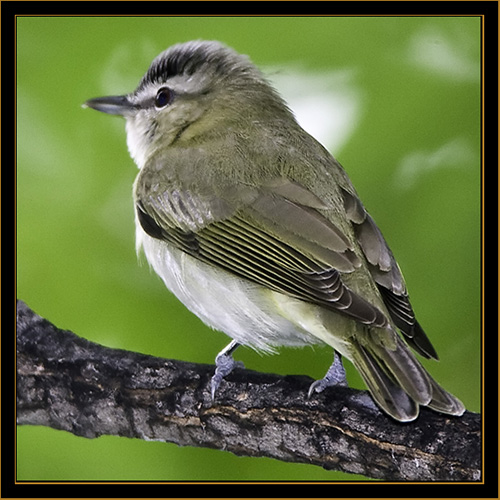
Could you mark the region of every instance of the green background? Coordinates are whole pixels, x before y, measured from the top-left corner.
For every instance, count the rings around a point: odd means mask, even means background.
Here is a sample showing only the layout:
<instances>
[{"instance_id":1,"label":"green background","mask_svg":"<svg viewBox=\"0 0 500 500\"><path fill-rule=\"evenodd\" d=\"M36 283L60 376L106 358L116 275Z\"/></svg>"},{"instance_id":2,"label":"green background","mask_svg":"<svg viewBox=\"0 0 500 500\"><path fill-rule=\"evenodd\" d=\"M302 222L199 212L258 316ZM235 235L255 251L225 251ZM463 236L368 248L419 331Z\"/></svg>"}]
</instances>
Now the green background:
<instances>
[{"instance_id":1,"label":"green background","mask_svg":"<svg viewBox=\"0 0 500 500\"><path fill-rule=\"evenodd\" d=\"M442 359L424 364L442 385L463 400L469 411L480 411L480 19L449 17L206 18L158 17L19 17L17 25L17 297L58 326L108 346L201 363L212 363L217 352L229 341L225 335L209 330L171 295L143 261L138 265L134 247L134 216L130 190L137 171L127 152L123 119L80 108L86 98L132 91L153 58L171 44L192 39L218 39L246 54L286 91L314 125L324 134L320 138L345 167L364 202L385 235L404 272L416 312ZM89 440L46 428L18 427L17 479L21 480L350 480L362 478L301 464L289 464L263 458L240 458L226 452L114 437ZM283 349L279 355L263 357L244 348L235 355L251 369L284 374L306 374L320 379L331 363L331 350L320 348ZM348 366L348 379L354 387L363 387L358 375Z\"/></svg>"}]
</instances>

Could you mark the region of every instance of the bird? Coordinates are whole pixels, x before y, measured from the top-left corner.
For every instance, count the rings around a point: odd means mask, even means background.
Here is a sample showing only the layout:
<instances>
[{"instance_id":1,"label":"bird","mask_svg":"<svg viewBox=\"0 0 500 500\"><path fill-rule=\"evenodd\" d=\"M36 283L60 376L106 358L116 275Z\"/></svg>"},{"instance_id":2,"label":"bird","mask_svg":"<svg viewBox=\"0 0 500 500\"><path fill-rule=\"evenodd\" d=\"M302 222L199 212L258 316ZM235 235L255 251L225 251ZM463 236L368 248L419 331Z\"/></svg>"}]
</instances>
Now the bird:
<instances>
[{"instance_id":1,"label":"bird","mask_svg":"<svg viewBox=\"0 0 500 500\"><path fill-rule=\"evenodd\" d=\"M402 272L380 229L363 204L347 174L331 153L299 125L288 105L250 58L217 41L196 40L172 45L154 59L135 90L128 94L93 98L83 106L126 118L127 149L140 170L133 186L137 246L171 292L209 327L223 332L233 340L216 356L216 371L211 380L212 400L224 378L236 367L244 366L232 356L238 345L247 346L263 353L275 353L282 346L330 345L335 359L323 378L310 385L308 397L336 385L346 385L343 362L346 358L358 370L378 408L399 422L416 420L421 406L446 414L460 416L466 409L461 401L441 387L416 358L439 359L435 349L414 314Z\"/></svg>"}]
</instances>

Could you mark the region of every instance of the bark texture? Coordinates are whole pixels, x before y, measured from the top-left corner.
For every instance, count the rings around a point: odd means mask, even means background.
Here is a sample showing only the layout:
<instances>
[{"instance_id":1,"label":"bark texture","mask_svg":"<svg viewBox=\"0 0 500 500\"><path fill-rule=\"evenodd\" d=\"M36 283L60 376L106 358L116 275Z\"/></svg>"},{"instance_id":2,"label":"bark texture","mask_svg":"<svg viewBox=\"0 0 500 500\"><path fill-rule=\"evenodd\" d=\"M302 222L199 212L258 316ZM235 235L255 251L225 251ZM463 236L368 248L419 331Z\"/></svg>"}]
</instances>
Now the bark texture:
<instances>
[{"instance_id":1,"label":"bark texture","mask_svg":"<svg viewBox=\"0 0 500 500\"><path fill-rule=\"evenodd\" d=\"M385 415L375 406L367 392L344 387L330 388L308 400L306 396L311 379L304 376L281 376L237 369L221 385L213 405L210 396L210 380L214 372L214 366L163 359L122 350L112 349L90 342L68 331L59 329L36 314L22 301L17 302L17 421L19 425L42 425L65 430L82 437L93 438L106 434L170 442L185 446L209 447L247 456L264 456L290 462L302 462L391 481L479 481L481 477L481 423L479 414L468 412L458 419L423 409L416 422L401 424Z\"/></svg>"}]
</instances>

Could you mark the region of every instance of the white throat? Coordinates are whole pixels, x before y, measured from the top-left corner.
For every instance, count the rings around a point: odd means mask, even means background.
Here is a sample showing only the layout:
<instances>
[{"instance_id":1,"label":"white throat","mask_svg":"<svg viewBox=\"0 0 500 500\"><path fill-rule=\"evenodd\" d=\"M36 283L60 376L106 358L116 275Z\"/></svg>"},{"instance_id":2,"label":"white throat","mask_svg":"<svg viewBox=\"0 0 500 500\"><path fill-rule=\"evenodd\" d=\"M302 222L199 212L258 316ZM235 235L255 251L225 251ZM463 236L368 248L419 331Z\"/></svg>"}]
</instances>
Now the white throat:
<instances>
[{"instance_id":1,"label":"white throat","mask_svg":"<svg viewBox=\"0 0 500 500\"><path fill-rule=\"evenodd\" d=\"M127 142L128 151L140 170L145 165L147 158L151 152L150 143L148 136L148 121L142 117L134 116L134 117L127 118L126 124Z\"/></svg>"}]
</instances>

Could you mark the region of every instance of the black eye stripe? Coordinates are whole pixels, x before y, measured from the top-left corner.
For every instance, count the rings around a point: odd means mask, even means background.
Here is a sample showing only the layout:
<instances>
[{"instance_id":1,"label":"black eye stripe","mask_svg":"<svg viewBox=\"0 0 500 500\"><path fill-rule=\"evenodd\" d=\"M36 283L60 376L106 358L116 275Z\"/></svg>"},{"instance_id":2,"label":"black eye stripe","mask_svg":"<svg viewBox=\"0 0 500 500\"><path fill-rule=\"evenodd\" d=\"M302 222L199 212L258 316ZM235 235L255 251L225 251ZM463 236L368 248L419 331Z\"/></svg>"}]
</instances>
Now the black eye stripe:
<instances>
[{"instance_id":1,"label":"black eye stripe","mask_svg":"<svg viewBox=\"0 0 500 500\"><path fill-rule=\"evenodd\" d=\"M173 97L173 92L170 88L166 87L163 87L158 90L154 102L156 107L159 108L165 107L167 105L172 101Z\"/></svg>"}]
</instances>

